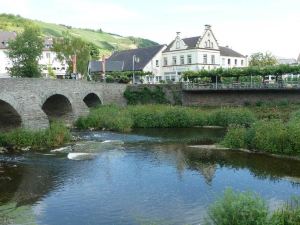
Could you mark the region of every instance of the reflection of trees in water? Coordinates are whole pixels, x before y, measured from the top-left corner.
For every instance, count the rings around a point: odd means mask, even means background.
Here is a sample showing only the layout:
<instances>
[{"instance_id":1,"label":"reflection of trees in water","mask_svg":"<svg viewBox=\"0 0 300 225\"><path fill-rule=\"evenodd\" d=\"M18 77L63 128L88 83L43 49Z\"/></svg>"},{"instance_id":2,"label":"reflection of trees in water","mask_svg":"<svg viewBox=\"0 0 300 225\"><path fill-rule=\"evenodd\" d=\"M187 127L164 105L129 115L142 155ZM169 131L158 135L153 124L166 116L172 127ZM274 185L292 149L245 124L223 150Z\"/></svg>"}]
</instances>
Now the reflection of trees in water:
<instances>
[{"instance_id":1,"label":"reflection of trees in water","mask_svg":"<svg viewBox=\"0 0 300 225\"><path fill-rule=\"evenodd\" d=\"M254 177L256 177L259 179L268 179L275 182L280 179L288 177L290 181L293 181L295 186L296 182L300 184L300 162L295 160L279 158L277 158L261 154L247 153L243 152L235 151L203 150L189 148L185 148L185 153L187 157L191 163L200 161L203 163L214 165L219 165L221 168L224 167L235 169L246 169L250 171Z\"/></svg>"},{"instance_id":2,"label":"reflection of trees in water","mask_svg":"<svg viewBox=\"0 0 300 225\"><path fill-rule=\"evenodd\" d=\"M176 161L176 167L180 175L187 169L199 171L207 183L211 184L215 175L217 168L225 167L231 169L247 169L255 177L259 179L267 179L274 182L278 181L281 179L285 179L291 182L295 186L300 186L300 162L296 160L272 157L267 155L242 152L238 151L203 150L194 148L190 148L183 144L182 145L174 144L163 144L159 145L153 145L152 148L156 155L160 155L161 161L163 164L163 157L173 157L172 159Z\"/></svg>"}]
</instances>

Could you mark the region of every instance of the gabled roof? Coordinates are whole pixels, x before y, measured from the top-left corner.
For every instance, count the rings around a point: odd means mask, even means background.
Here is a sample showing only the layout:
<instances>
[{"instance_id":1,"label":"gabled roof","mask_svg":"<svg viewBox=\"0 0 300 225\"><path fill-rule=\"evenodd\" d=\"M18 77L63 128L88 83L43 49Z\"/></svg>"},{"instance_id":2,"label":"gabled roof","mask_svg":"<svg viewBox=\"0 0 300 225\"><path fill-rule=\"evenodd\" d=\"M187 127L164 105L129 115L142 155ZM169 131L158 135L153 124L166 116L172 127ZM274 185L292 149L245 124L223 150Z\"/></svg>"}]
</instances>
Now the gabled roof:
<instances>
[{"instance_id":1,"label":"gabled roof","mask_svg":"<svg viewBox=\"0 0 300 225\"><path fill-rule=\"evenodd\" d=\"M201 36L195 36L197 37L185 38L181 40L186 44L188 48L186 49L192 49L197 47L197 44L198 42L201 38ZM176 40L172 41L167 47L166 50L163 51L166 52L170 51L170 50L173 45L175 41Z\"/></svg>"},{"instance_id":2,"label":"gabled roof","mask_svg":"<svg viewBox=\"0 0 300 225\"><path fill-rule=\"evenodd\" d=\"M8 45L7 45L9 40L15 39L15 38L17 34L14 32L12 32L0 31L0 49L6 49Z\"/></svg>"},{"instance_id":3,"label":"gabled roof","mask_svg":"<svg viewBox=\"0 0 300 225\"><path fill-rule=\"evenodd\" d=\"M245 57L245 56L235 51L228 47L225 47L219 46L221 56L236 57Z\"/></svg>"},{"instance_id":4,"label":"gabled roof","mask_svg":"<svg viewBox=\"0 0 300 225\"><path fill-rule=\"evenodd\" d=\"M123 71L124 62L122 61L108 61L108 60L106 61L105 70L108 72L116 72ZM89 72L92 73L96 73L103 72L103 61L90 61L89 64Z\"/></svg>"},{"instance_id":5,"label":"gabled roof","mask_svg":"<svg viewBox=\"0 0 300 225\"><path fill-rule=\"evenodd\" d=\"M133 69L133 58L134 56L139 59L138 62L135 62L134 69L136 71L140 71L144 69L147 64L151 61L153 57L159 53L165 46L166 45L159 45L157 46L150 47L144 48L140 48L131 50L127 50L118 52L116 52L106 61L119 61L123 62L123 71L132 71Z\"/></svg>"}]
</instances>

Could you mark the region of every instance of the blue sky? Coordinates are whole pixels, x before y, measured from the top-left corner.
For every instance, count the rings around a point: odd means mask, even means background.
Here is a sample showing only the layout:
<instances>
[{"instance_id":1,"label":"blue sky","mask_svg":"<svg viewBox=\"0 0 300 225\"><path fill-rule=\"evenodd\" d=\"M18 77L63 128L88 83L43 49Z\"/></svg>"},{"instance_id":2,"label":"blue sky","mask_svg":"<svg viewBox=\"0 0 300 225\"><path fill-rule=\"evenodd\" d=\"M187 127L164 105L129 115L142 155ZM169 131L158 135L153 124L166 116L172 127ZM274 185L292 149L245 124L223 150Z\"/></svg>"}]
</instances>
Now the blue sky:
<instances>
[{"instance_id":1,"label":"blue sky","mask_svg":"<svg viewBox=\"0 0 300 225\"><path fill-rule=\"evenodd\" d=\"M160 43L164 43L168 44L175 36L176 31L181 31L183 37L195 36L202 35L205 24L210 24L218 40L220 45L228 45L234 49L244 54L249 54L259 51L269 51L278 56L289 57L296 58L300 52L300 0L224 0L204 1L206 0L153 0L149 1L125 0L112 0L108 1L98 0L14 0L0 0L0 12L19 14L25 17L50 22L61 23L78 27L91 28L101 28L105 31L125 35L133 35L151 39Z\"/></svg>"}]
</instances>

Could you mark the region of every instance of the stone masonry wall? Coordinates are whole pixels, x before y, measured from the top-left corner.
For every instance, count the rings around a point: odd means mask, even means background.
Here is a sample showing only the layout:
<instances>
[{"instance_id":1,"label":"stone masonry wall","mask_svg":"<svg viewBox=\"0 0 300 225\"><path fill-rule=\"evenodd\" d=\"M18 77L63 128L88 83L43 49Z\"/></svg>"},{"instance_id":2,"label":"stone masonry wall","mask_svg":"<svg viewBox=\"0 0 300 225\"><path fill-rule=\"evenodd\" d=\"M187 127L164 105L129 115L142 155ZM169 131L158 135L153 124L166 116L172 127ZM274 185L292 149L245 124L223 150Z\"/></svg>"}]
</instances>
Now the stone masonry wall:
<instances>
[{"instance_id":1,"label":"stone masonry wall","mask_svg":"<svg viewBox=\"0 0 300 225\"><path fill-rule=\"evenodd\" d=\"M107 84L83 81L69 80L32 79L20 78L9 78L5 79L0 79L0 99L10 104L19 114L22 120L22 126L31 129L43 129L49 126L48 116L43 112L42 107L46 100L53 95L58 94L65 96L68 99L72 106L72 118L69 118L73 121L79 117L88 114L89 110L83 101L83 100L88 94L93 93L97 95L103 104L112 104L125 105L126 101L123 96L126 86L121 84Z\"/></svg>"}]
</instances>

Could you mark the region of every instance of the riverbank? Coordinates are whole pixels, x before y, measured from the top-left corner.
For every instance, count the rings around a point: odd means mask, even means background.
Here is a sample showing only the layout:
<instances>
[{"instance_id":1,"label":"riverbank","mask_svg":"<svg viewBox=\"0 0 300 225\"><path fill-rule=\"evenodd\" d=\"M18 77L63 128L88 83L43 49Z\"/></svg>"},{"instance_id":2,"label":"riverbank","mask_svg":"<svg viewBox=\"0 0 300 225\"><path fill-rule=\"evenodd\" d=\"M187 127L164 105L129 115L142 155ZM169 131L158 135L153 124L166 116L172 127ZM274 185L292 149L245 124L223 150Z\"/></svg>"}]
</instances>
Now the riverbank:
<instances>
[{"instance_id":1,"label":"riverbank","mask_svg":"<svg viewBox=\"0 0 300 225\"><path fill-rule=\"evenodd\" d=\"M256 117L250 110L243 108L222 108L207 110L200 108L165 105L143 105L120 107L111 105L109 106L102 106L92 110L88 116L78 119L75 125L78 129L84 130L91 129L101 130L103 129L122 132L128 132L134 128L186 128L212 126L227 127L233 124L247 127L256 121Z\"/></svg>"},{"instance_id":2,"label":"riverbank","mask_svg":"<svg viewBox=\"0 0 300 225\"><path fill-rule=\"evenodd\" d=\"M38 151L49 150L53 148L60 147L66 144L71 141L71 135L70 131L63 123L59 122L53 122L48 129L39 131L33 131L22 129L18 129L4 133L0 133L0 150L2 153L24 151Z\"/></svg>"}]
</instances>

